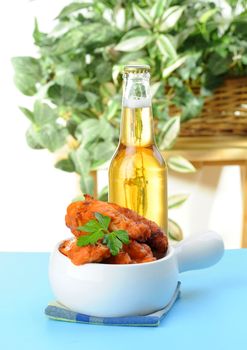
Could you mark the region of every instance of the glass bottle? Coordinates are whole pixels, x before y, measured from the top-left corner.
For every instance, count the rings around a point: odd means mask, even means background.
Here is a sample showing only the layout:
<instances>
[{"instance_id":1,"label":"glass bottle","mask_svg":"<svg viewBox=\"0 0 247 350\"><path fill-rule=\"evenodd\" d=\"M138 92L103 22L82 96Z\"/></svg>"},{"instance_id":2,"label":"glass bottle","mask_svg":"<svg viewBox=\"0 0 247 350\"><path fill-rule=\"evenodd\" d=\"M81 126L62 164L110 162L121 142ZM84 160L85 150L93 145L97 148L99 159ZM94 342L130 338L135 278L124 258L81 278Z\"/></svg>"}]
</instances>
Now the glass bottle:
<instances>
[{"instance_id":1,"label":"glass bottle","mask_svg":"<svg viewBox=\"0 0 247 350\"><path fill-rule=\"evenodd\" d=\"M118 147L111 161L109 172L109 201L131 209L135 211L139 214L157 223L167 233L167 166L155 142L150 90L150 67L145 65L125 66L123 75L124 81L120 135L120 139Z\"/></svg>"}]
</instances>

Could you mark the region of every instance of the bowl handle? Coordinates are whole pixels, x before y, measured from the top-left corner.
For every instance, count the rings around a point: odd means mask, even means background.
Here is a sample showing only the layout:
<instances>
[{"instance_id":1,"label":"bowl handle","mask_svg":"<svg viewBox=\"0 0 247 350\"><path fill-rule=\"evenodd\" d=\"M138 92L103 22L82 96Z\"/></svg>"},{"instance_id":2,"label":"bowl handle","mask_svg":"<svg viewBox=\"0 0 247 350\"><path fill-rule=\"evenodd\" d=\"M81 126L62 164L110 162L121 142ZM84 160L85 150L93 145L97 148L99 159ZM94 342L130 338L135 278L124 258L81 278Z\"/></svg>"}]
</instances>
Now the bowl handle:
<instances>
[{"instance_id":1,"label":"bowl handle","mask_svg":"<svg viewBox=\"0 0 247 350\"><path fill-rule=\"evenodd\" d=\"M194 235L182 241L175 246L175 254L177 258L178 264L179 272L184 272L190 270L201 269L206 268L217 263L220 260L224 253L224 244L221 236L215 232L211 231L207 231L198 235Z\"/></svg>"}]
</instances>

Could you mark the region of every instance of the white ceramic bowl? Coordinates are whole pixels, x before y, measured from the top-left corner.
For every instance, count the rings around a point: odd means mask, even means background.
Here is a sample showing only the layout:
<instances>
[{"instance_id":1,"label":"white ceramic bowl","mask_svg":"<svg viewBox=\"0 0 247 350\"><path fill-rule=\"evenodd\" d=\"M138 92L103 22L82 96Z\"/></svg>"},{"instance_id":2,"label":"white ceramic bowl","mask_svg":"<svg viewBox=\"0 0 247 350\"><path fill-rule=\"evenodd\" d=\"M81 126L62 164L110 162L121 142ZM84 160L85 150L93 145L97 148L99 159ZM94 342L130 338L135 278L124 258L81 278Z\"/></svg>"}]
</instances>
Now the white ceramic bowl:
<instances>
[{"instance_id":1,"label":"white ceramic bowl","mask_svg":"<svg viewBox=\"0 0 247 350\"><path fill-rule=\"evenodd\" d=\"M56 245L50 259L49 275L52 288L55 296L58 301L72 310L81 313L99 317L112 317L136 315L144 315L158 310L166 306L171 299L176 288L179 277L179 272L183 272L188 270L204 268L214 264L223 256L224 248L222 238L211 230L203 234L197 235L181 242L174 247L170 247L167 255L163 258L157 261L139 264L127 265L114 265L98 263L91 263L79 266L75 266L69 259L59 252L58 248L60 243Z\"/></svg>"}]
</instances>

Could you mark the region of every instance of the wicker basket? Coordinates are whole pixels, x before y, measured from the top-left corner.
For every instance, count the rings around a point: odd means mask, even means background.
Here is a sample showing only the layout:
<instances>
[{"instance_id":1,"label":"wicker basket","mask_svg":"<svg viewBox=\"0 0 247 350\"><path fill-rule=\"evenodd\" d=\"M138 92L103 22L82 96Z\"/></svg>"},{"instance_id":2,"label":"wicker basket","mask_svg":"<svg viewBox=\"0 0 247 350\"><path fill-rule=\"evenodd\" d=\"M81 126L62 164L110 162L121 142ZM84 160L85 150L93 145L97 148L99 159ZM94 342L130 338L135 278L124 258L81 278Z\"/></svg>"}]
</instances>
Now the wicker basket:
<instances>
[{"instance_id":1,"label":"wicker basket","mask_svg":"<svg viewBox=\"0 0 247 350\"><path fill-rule=\"evenodd\" d=\"M247 135L247 77L242 77L240 78L229 78L224 81L223 85L216 89L212 97L206 99L203 110L199 116L186 122L182 123L180 136L201 136L230 135ZM170 107L170 115L174 115L180 112L176 106L172 105ZM193 89L195 94L199 93L199 89Z\"/></svg>"}]
</instances>

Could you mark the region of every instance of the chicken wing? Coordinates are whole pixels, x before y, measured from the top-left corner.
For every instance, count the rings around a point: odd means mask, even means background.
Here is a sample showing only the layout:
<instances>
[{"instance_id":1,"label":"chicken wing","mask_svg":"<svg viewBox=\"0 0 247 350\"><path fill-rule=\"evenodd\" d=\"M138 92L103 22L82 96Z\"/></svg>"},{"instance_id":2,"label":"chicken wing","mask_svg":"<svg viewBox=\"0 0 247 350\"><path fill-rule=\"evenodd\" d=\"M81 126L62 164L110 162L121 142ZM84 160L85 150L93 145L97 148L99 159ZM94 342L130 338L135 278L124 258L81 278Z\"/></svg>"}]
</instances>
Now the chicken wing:
<instances>
[{"instance_id":1,"label":"chicken wing","mask_svg":"<svg viewBox=\"0 0 247 350\"><path fill-rule=\"evenodd\" d=\"M124 245L119 254L115 256L111 256L109 249L99 241L96 245L90 245L83 247L78 247L75 239L71 241L66 241L60 246L60 251L71 259L74 264L78 265L89 262L101 262L117 264L127 264L153 261L164 256L168 247L168 241L166 235L156 223L141 216L132 210L125 208L113 203L109 203L95 200L89 195L85 195L85 201L72 202L67 209L67 213L65 218L66 224L71 230L73 234L78 237L89 233L78 230L78 226L83 226L89 221L95 218L95 211L112 218L108 229L111 231L118 230L126 230L132 242L128 245Z\"/></svg>"},{"instance_id":2,"label":"chicken wing","mask_svg":"<svg viewBox=\"0 0 247 350\"><path fill-rule=\"evenodd\" d=\"M71 240L66 240L61 244L59 248L60 252L66 256L71 260L73 264L77 265L81 265L86 263L99 262L106 259L110 257L111 255L109 248L105 245L98 243L95 245L89 245L81 247L77 246L76 242L76 238Z\"/></svg>"},{"instance_id":3,"label":"chicken wing","mask_svg":"<svg viewBox=\"0 0 247 350\"><path fill-rule=\"evenodd\" d=\"M104 261L105 263L116 264L131 264L155 261L156 259L153 255L151 248L147 245L143 243L138 243L137 241L133 240L128 245L124 245L123 247L123 251L120 251L116 256L112 256Z\"/></svg>"},{"instance_id":4,"label":"chicken wing","mask_svg":"<svg viewBox=\"0 0 247 350\"><path fill-rule=\"evenodd\" d=\"M87 234L88 233L77 230L77 226L82 226L90 220L95 219L94 213L98 212L111 218L111 221L109 227L110 231L117 230L124 230L128 231L129 236L133 239L144 241L148 239L151 235L151 230L149 226L140 220L139 222L130 219L122 213L110 203L94 200L90 195L85 195L85 201L74 202L69 205L67 209L67 214L65 218L66 225L70 228L72 232L76 237Z\"/></svg>"},{"instance_id":5,"label":"chicken wing","mask_svg":"<svg viewBox=\"0 0 247 350\"><path fill-rule=\"evenodd\" d=\"M132 261L132 263L137 263L148 262L156 260L156 258L154 257L151 249L147 244L141 243L138 242L133 240L128 245L124 245L123 249L130 257Z\"/></svg>"},{"instance_id":6,"label":"chicken wing","mask_svg":"<svg viewBox=\"0 0 247 350\"><path fill-rule=\"evenodd\" d=\"M104 261L104 263L111 264L131 264L132 262L131 258L130 258L129 254L123 251L120 251L116 256L112 256Z\"/></svg>"},{"instance_id":7,"label":"chicken wing","mask_svg":"<svg viewBox=\"0 0 247 350\"><path fill-rule=\"evenodd\" d=\"M166 235L156 223L143 217L134 211L127 208L122 207L116 204L110 203L115 209L129 219L137 223L141 222L149 227L151 231L151 235L146 241L147 244L151 247L154 252L155 256L158 258L163 257L166 252L168 248L168 240Z\"/></svg>"}]
</instances>

